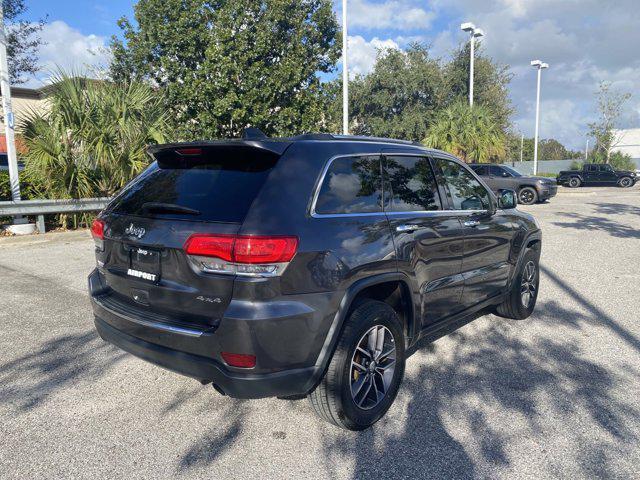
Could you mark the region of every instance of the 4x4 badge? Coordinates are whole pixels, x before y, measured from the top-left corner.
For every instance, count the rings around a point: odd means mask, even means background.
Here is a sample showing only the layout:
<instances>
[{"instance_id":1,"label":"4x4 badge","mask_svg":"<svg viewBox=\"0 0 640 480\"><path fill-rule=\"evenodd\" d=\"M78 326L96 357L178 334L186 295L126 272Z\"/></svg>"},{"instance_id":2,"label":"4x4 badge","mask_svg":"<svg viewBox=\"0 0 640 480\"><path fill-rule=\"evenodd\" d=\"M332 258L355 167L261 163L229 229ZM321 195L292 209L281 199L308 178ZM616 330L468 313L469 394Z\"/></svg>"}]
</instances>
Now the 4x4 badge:
<instances>
[{"instance_id":1,"label":"4x4 badge","mask_svg":"<svg viewBox=\"0 0 640 480\"><path fill-rule=\"evenodd\" d=\"M146 231L143 227L138 227L131 223L130 226L125 229L124 233L127 235L131 235L136 237L139 239L143 237L145 235Z\"/></svg>"}]
</instances>

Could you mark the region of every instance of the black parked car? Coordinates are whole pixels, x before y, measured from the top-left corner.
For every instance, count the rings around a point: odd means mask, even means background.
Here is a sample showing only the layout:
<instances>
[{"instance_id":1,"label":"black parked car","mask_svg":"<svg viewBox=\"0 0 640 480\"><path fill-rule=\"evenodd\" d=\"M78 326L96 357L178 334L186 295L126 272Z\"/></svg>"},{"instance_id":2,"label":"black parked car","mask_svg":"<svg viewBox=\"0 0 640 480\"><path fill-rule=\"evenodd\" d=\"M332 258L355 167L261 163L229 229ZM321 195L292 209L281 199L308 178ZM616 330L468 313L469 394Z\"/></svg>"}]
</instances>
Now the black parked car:
<instances>
[{"instance_id":1,"label":"black parked car","mask_svg":"<svg viewBox=\"0 0 640 480\"><path fill-rule=\"evenodd\" d=\"M611 186L615 185L625 188L631 187L640 180L636 172L626 171L617 171L609 164L584 164L582 170L576 170L562 171L558 174L557 183L574 188L582 186Z\"/></svg>"},{"instance_id":2,"label":"black parked car","mask_svg":"<svg viewBox=\"0 0 640 480\"><path fill-rule=\"evenodd\" d=\"M517 192L519 203L529 205L548 200L557 194L557 184L555 180L543 177L522 175L512 168L505 165L489 164L470 164L471 168L482 177L486 184L495 192L501 189L510 189Z\"/></svg>"},{"instance_id":3,"label":"black parked car","mask_svg":"<svg viewBox=\"0 0 640 480\"><path fill-rule=\"evenodd\" d=\"M537 299L541 232L533 217L517 210L515 192L503 191L497 199L467 166L450 155L403 141L322 135L308 135L285 139L271 139L254 134L256 138L156 146L149 149L156 161L115 198L92 225L98 267L88 277L96 328L102 338L150 362L210 384L220 393L240 398L309 396L312 406L322 418L346 429L365 429L383 416L395 398L403 376L406 353L421 338L480 312L493 311L504 317L522 319L531 315Z\"/></svg>"}]
</instances>

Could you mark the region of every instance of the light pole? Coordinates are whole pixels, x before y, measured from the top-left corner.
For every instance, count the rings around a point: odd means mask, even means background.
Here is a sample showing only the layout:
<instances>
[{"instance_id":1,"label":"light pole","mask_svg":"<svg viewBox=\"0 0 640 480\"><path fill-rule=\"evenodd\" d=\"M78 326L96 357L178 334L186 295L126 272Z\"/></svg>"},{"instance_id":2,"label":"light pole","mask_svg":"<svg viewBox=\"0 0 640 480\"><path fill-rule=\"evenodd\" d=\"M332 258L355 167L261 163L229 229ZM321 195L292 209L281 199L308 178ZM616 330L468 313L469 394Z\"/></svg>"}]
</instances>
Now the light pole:
<instances>
[{"instance_id":1,"label":"light pole","mask_svg":"<svg viewBox=\"0 0 640 480\"><path fill-rule=\"evenodd\" d=\"M461 23L460 29L470 34L470 68L469 91L469 104L472 108L473 105L474 97L473 88L474 90L474 68L475 46L475 39L484 36L483 30L478 28L471 22Z\"/></svg>"},{"instance_id":2,"label":"light pole","mask_svg":"<svg viewBox=\"0 0 640 480\"><path fill-rule=\"evenodd\" d=\"M20 189L14 137L14 116L12 111L8 64L7 57L7 41L4 22L3 11L3 3L0 1L0 92L2 96L2 103L4 114L5 131L10 181L10 187L13 201L20 201ZM23 217L16 217L13 223L24 223Z\"/></svg>"},{"instance_id":3,"label":"light pole","mask_svg":"<svg viewBox=\"0 0 640 480\"><path fill-rule=\"evenodd\" d=\"M589 143L589 139L587 137L586 141L585 156L585 163L587 162L588 156Z\"/></svg>"},{"instance_id":4,"label":"light pole","mask_svg":"<svg viewBox=\"0 0 640 480\"><path fill-rule=\"evenodd\" d=\"M342 53L343 63L343 134L348 136L349 132L348 89L348 75L347 52L348 48L347 13L347 0L343 0L342 3L343 29L342 35L343 47L342 45L343 52Z\"/></svg>"},{"instance_id":5,"label":"light pole","mask_svg":"<svg viewBox=\"0 0 640 480\"><path fill-rule=\"evenodd\" d=\"M549 65L539 60L531 60L531 66L537 68L537 83L536 106L535 135L534 144L534 159L533 172L535 176L537 173L538 149L539 127L540 99L541 73L543 69L549 68Z\"/></svg>"}]
</instances>

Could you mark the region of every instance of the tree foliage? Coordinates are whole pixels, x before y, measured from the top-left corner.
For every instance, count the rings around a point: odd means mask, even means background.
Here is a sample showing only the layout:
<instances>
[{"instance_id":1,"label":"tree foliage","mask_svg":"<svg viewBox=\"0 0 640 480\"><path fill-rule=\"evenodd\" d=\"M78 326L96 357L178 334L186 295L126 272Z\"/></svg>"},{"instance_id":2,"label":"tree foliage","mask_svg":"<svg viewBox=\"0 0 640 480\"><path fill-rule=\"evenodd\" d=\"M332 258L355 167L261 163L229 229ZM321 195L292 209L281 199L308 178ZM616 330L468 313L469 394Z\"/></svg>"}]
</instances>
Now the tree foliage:
<instances>
[{"instance_id":1,"label":"tree foliage","mask_svg":"<svg viewBox=\"0 0 640 480\"><path fill-rule=\"evenodd\" d=\"M2 0L4 19L7 29L7 48L10 82L14 85L24 83L41 68L38 64L38 49L44 43L39 35L44 25L44 19L36 22L26 20L22 17L28 10L24 0Z\"/></svg>"},{"instance_id":2,"label":"tree foliage","mask_svg":"<svg viewBox=\"0 0 640 480\"><path fill-rule=\"evenodd\" d=\"M491 131L492 135L498 131L502 134L491 138L500 139L492 150L493 158L506 155L504 136L509 124L512 110L507 91L511 76L506 66L500 66L484 55L481 49L476 53L475 105L480 106L476 116L466 111L462 106L468 99L468 77L469 51L464 46L457 49L449 61L432 57L427 45L414 43L404 51L393 49L380 51L372 72L354 79L350 85L351 132L358 134L399 138L421 141L429 137L441 145L447 144L442 137L442 125L448 123L455 133L451 145L456 144L462 151L477 152L478 142L463 145L459 143L462 139L470 139L465 132L476 127L483 128L485 120L490 120L496 128ZM340 112L340 108L334 108L333 129L339 131L340 119L336 114ZM463 118L448 117L453 111L466 113ZM338 97L334 105L339 105Z\"/></svg>"},{"instance_id":3,"label":"tree foliage","mask_svg":"<svg viewBox=\"0 0 640 480\"><path fill-rule=\"evenodd\" d=\"M430 128L427 136L424 140L425 145L447 151L468 162L479 162L484 163L504 158L506 151L506 137L495 118L493 112L488 108L482 105L475 105L471 108L465 101L460 100L440 112Z\"/></svg>"},{"instance_id":4,"label":"tree foliage","mask_svg":"<svg viewBox=\"0 0 640 480\"><path fill-rule=\"evenodd\" d=\"M549 139L543 139L539 141L538 150L538 158L540 161L551 160L562 160L583 158L584 153L569 149L556 139L551 138ZM520 135L508 134L508 156L510 160L520 161L521 139ZM534 155L534 138L524 138L523 147L522 149L523 153L522 157L524 161L533 161Z\"/></svg>"},{"instance_id":5,"label":"tree foliage","mask_svg":"<svg viewBox=\"0 0 640 480\"><path fill-rule=\"evenodd\" d=\"M317 129L324 123L326 105L318 72L333 72L339 53L337 40L338 26L330 0L218 0L213 2L202 0L140 0L135 6L135 24L124 17L118 22L124 34L124 41L112 38L113 62L111 68L113 78L119 81L125 79L147 80L164 89L177 137L183 139L238 136L246 126L259 127L268 134L282 135Z\"/></svg>"},{"instance_id":6,"label":"tree foliage","mask_svg":"<svg viewBox=\"0 0 640 480\"><path fill-rule=\"evenodd\" d=\"M596 95L597 106L599 117L597 121L589 124L589 135L595 139L594 153L604 155L606 163L609 163L612 148L616 146L616 139L614 131L621 116L624 105L632 96L628 93L624 93L613 91L611 83L606 82L602 82Z\"/></svg>"},{"instance_id":7,"label":"tree foliage","mask_svg":"<svg viewBox=\"0 0 640 480\"><path fill-rule=\"evenodd\" d=\"M507 65L499 64L483 53L482 43L478 42L475 50L474 73L474 104L484 105L491 110L493 117L498 124L499 128L506 132L511 124L510 118L514 111L509 95L508 88L513 76ZM469 98L470 48L469 43L465 41L454 53L451 61L444 65L444 70L451 101L461 98Z\"/></svg>"},{"instance_id":8,"label":"tree foliage","mask_svg":"<svg viewBox=\"0 0 640 480\"><path fill-rule=\"evenodd\" d=\"M53 82L52 93L49 98L50 110L44 114L35 110L28 113L19 127L27 149L24 156L26 176L40 186L42 195L48 198L73 198L111 196L147 166L149 161L145 151L147 144L164 141L168 116L159 94L150 87L136 82L124 83L106 83L59 73Z\"/></svg>"},{"instance_id":9,"label":"tree foliage","mask_svg":"<svg viewBox=\"0 0 640 480\"><path fill-rule=\"evenodd\" d=\"M426 135L429 126L434 119L437 111L445 105L448 97L445 78L439 60L430 57L427 46L415 44L403 52L395 49L380 52L373 70L369 75L359 77L350 83L350 108L351 122L350 131L355 134L397 138L421 141Z\"/></svg>"}]
</instances>

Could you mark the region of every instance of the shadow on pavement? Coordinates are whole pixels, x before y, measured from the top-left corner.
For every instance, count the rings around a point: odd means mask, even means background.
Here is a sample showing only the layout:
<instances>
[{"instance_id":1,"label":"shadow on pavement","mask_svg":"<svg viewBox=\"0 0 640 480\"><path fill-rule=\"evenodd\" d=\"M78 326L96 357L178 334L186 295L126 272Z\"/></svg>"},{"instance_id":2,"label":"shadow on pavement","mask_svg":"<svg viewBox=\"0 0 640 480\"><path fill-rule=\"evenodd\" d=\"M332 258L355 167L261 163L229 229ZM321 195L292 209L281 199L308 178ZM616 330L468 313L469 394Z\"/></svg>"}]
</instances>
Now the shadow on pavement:
<instances>
[{"instance_id":1,"label":"shadow on pavement","mask_svg":"<svg viewBox=\"0 0 640 480\"><path fill-rule=\"evenodd\" d=\"M589 205L593 206L596 213L610 215L622 215L631 214L640 216L640 207L633 205L621 203L590 203Z\"/></svg>"},{"instance_id":2,"label":"shadow on pavement","mask_svg":"<svg viewBox=\"0 0 640 480\"><path fill-rule=\"evenodd\" d=\"M572 220L565 222L551 222L556 226L563 228L570 228L578 230L584 230L588 231L599 230L607 233L614 237L623 238L640 238L640 230L628 225L605 217L586 215L575 213L558 213Z\"/></svg>"},{"instance_id":3,"label":"shadow on pavement","mask_svg":"<svg viewBox=\"0 0 640 480\"><path fill-rule=\"evenodd\" d=\"M13 405L18 411L28 411L36 408L50 395L69 388L75 383L96 380L107 370L127 355L99 338L94 329L86 332L61 336L45 342L37 350L0 365L0 403Z\"/></svg>"}]
</instances>

